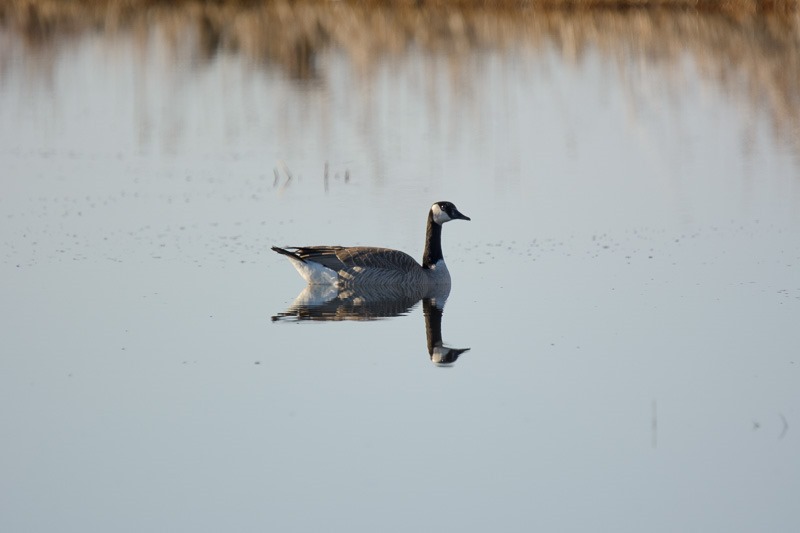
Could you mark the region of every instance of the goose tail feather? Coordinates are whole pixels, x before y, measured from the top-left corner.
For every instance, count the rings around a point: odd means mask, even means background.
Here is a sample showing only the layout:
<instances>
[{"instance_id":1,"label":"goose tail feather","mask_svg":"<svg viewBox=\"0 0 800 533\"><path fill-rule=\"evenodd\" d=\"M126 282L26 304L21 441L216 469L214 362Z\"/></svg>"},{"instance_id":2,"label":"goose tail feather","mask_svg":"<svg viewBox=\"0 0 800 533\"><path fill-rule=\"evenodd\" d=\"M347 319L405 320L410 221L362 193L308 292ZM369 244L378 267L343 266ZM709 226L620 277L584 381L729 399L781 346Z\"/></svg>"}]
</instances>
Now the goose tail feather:
<instances>
[{"instance_id":1,"label":"goose tail feather","mask_svg":"<svg viewBox=\"0 0 800 533\"><path fill-rule=\"evenodd\" d=\"M272 246L270 249L280 254L285 255L293 259L303 262L305 262L305 260L299 256L296 252L293 252L288 249L275 246Z\"/></svg>"},{"instance_id":2,"label":"goose tail feather","mask_svg":"<svg viewBox=\"0 0 800 533\"><path fill-rule=\"evenodd\" d=\"M292 264L301 276L311 285L337 285L339 278L337 271L311 258L302 257L309 248L305 248L291 247L283 248L272 246L271 249L276 252L289 258Z\"/></svg>"}]
</instances>

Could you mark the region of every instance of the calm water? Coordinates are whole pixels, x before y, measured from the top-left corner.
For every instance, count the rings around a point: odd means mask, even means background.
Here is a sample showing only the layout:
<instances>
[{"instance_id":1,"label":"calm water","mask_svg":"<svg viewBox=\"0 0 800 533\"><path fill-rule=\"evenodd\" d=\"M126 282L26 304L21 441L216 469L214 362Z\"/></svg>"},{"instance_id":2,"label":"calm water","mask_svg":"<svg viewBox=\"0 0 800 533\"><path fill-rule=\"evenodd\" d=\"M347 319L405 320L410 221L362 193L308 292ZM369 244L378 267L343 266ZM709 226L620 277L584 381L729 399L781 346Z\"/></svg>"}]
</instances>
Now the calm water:
<instances>
[{"instance_id":1,"label":"calm water","mask_svg":"<svg viewBox=\"0 0 800 533\"><path fill-rule=\"evenodd\" d=\"M308 11L290 11L275 41L264 38L258 14L244 13L226 30L213 30L219 13L178 23L167 14L103 26L33 35L10 19L0 33L0 425L0 528L4 531L532 531L797 531L800 488L800 100L796 23L671 15L541 16L522 20L490 13L392 17L390 12ZM443 244L454 284L441 317L422 304L387 310L382 321L275 321L304 289L303 281L271 245L333 244L389 246L421 257L426 211L434 200L451 200L473 220L446 225ZM429 351L432 319L447 347L471 348L448 367L433 365Z\"/></svg>"}]
</instances>

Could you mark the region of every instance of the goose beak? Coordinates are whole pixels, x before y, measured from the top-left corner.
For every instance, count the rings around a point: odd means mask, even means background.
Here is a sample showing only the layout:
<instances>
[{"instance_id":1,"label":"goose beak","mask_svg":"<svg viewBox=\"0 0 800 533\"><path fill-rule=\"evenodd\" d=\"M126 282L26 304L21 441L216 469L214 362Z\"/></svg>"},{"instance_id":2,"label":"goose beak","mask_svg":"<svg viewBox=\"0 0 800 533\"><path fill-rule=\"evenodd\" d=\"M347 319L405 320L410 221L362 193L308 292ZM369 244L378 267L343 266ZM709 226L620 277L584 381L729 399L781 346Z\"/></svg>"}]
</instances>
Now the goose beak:
<instances>
[{"instance_id":1,"label":"goose beak","mask_svg":"<svg viewBox=\"0 0 800 533\"><path fill-rule=\"evenodd\" d=\"M469 221L472 219L457 210L458 209L454 209L454 211L452 214L452 218L455 219L460 219Z\"/></svg>"}]
</instances>

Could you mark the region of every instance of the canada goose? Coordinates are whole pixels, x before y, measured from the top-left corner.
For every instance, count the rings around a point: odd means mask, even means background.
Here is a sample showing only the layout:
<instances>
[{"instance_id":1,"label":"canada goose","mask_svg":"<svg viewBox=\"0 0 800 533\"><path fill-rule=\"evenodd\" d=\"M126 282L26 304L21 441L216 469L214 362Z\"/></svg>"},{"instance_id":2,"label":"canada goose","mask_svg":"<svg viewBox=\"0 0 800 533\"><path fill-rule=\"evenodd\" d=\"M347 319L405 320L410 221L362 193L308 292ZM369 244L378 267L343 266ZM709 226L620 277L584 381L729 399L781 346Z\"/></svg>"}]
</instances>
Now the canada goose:
<instances>
[{"instance_id":1,"label":"canada goose","mask_svg":"<svg viewBox=\"0 0 800 533\"><path fill-rule=\"evenodd\" d=\"M423 289L430 286L450 283L450 276L444 261L441 245L441 237L442 225L448 221L460 219L472 220L462 213L450 202L443 201L432 204L428 215L425 245L422 264L417 263L412 257L403 252L385 248L367 247L315 246L301 247L271 248L276 252L287 256L303 278L310 284L335 285L341 287L349 287L373 285L401 285Z\"/></svg>"}]
</instances>

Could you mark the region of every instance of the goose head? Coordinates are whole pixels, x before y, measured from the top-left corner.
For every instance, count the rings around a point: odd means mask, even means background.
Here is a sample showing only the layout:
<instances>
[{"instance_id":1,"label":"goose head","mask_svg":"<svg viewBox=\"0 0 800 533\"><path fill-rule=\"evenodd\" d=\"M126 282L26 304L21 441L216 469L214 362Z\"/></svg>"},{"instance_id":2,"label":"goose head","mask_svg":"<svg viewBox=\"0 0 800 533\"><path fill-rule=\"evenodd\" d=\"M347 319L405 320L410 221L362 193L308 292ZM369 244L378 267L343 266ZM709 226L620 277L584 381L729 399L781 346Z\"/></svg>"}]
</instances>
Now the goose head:
<instances>
[{"instance_id":1,"label":"goose head","mask_svg":"<svg viewBox=\"0 0 800 533\"><path fill-rule=\"evenodd\" d=\"M452 220L460 219L470 221L470 218L459 211L453 203L445 201L441 201L433 204L430 211L432 219L436 224L441 225Z\"/></svg>"}]
</instances>

